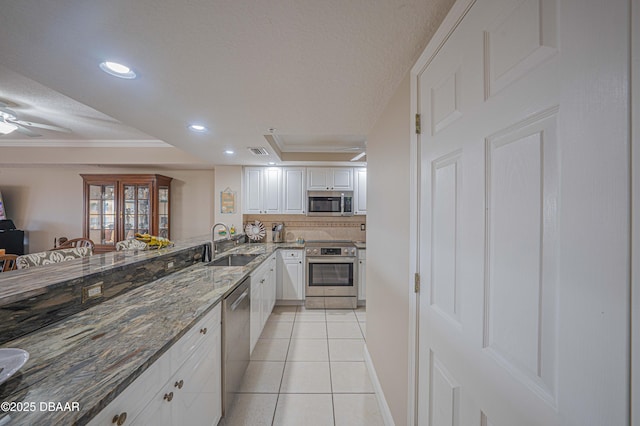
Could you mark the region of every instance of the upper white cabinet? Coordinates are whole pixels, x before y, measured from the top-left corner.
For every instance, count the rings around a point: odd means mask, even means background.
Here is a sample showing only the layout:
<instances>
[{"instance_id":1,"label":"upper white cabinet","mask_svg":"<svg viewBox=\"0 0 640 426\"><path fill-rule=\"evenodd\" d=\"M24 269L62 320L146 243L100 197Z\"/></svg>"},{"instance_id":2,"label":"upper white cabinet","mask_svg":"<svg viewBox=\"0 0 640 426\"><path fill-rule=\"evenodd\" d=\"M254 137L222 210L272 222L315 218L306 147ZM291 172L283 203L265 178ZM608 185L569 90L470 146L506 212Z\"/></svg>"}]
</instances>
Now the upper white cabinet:
<instances>
[{"instance_id":1,"label":"upper white cabinet","mask_svg":"<svg viewBox=\"0 0 640 426\"><path fill-rule=\"evenodd\" d=\"M353 168L307 168L307 190L353 190Z\"/></svg>"},{"instance_id":2,"label":"upper white cabinet","mask_svg":"<svg viewBox=\"0 0 640 426\"><path fill-rule=\"evenodd\" d=\"M354 187L354 215L366 215L367 209L367 168L355 168L354 171L354 180L355 184Z\"/></svg>"},{"instance_id":3,"label":"upper white cabinet","mask_svg":"<svg viewBox=\"0 0 640 426\"><path fill-rule=\"evenodd\" d=\"M282 214L304 214L305 212L306 200L305 193L305 168L283 168L283 176L284 202L282 210Z\"/></svg>"},{"instance_id":4,"label":"upper white cabinet","mask_svg":"<svg viewBox=\"0 0 640 426\"><path fill-rule=\"evenodd\" d=\"M272 167L265 168L261 167L247 167L245 170L245 182L244 186L245 192L244 212L248 214L277 214L282 212L282 168Z\"/></svg>"},{"instance_id":5,"label":"upper white cabinet","mask_svg":"<svg viewBox=\"0 0 640 426\"><path fill-rule=\"evenodd\" d=\"M307 190L318 191L354 191L354 213L358 215L366 215L366 168L337 167L333 168L303 167L245 167L243 188L244 196L244 214L305 214L307 206Z\"/></svg>"}]
</instances>

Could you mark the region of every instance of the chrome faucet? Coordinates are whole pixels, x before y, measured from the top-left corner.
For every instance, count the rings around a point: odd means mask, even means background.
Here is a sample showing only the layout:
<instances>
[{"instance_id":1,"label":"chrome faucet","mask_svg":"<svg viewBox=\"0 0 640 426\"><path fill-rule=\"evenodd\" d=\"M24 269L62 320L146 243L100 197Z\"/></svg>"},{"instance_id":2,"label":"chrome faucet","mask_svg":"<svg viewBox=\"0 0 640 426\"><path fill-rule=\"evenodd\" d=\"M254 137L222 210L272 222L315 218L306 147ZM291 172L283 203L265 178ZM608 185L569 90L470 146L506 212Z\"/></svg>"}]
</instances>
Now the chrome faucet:
<instances>
[{"instance_id":1,"label":"chrome faucet","mask_svg":"<svg viewBox=\"0 0 640 426\"><path fill-rule=\"evenodd\" d=\"M216 227L220 226L224 227L224 229L226 232L226 240L230 240L231 238L230 232L228 226L223 223L218 223L214 224L211 230L212 242L212 246L214 251L214 255L218 253L218 251L215 242L215 231Z\"/></svg>"}]
</instances>

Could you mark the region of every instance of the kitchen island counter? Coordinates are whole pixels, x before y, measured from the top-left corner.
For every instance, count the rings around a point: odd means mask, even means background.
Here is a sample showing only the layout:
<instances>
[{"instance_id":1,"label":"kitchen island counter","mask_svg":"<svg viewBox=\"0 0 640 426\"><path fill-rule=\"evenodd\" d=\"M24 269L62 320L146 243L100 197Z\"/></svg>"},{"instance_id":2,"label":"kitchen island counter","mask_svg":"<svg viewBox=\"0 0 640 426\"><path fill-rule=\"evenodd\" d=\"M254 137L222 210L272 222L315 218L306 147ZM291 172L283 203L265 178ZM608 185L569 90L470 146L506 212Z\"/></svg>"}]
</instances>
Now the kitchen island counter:
<instances>
[{"instance_id":1,"label":"kitchen island counter","mask_svg":"<svg viewBox=\"0 0 640 426\"><path fill-rule=\"evenodd\" d=\"M21 371L0 386L0 402L78 402L80 409L76 411L0 413L0 423L13 425L60 424L85 424L120 393L214 307L273 252L279 248L302 248L298 243L276 243L240 245L216 257L221 257L231 253L260 255L246 266L236 267L213 267L203 263L196 264L134 289L25 336L5 343L1 347L18 347L30 352L30 359Z\"/></svg>"}]
</instances>

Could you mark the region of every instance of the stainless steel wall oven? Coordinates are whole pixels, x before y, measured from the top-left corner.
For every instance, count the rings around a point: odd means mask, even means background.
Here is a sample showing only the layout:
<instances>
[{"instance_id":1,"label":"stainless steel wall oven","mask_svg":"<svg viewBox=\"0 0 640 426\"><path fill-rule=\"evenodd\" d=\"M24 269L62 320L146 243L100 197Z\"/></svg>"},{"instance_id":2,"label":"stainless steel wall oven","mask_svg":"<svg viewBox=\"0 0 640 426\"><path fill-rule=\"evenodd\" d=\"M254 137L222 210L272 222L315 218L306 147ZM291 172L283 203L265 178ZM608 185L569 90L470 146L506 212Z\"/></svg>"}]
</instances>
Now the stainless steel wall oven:
<instances>
[{"instance_id":1,"label":"stainless steel wall oven","mask_svg":"<svg viewBox=\"0 0 640 426\"><path fill-rule=\"evenodd\" d=\"M357 275L356 252L355 246L349 241L309 241L306 245L306 271L305 306L309 308L357 308Z\"/></svg>"}]
</instances>

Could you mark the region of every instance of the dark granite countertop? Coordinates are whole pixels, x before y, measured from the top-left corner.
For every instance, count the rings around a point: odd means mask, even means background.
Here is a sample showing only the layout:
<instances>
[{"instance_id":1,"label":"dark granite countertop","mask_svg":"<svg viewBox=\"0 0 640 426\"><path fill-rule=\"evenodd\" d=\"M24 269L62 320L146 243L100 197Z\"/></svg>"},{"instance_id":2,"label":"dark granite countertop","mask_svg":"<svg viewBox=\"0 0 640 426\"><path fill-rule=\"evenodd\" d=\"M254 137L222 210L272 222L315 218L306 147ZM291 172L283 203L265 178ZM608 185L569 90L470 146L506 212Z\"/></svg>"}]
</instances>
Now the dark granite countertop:
<instances>
[{"instance_id":1,"label":"dark granite countertop","mask_svg":"<svg viewBox=\"0 0 640 426\"><path fill-rule=\"evenodd\" d=\"M111 268L115 268L139 262L166 254L190 248L210 242L210 237L202 236L175 242L172 247L155 250L111 252L68 261L7 272L0 274L0 306L31 296L46 293L48 288L62 282L102 272Z\"/></svg>"},{"instance_id":2,"label":"dark granite countertop","mask_svg":"<svg viewBox=\"0 0 640 426\"><path fill-rule=\"evenodd\" d=\"M256 253L261 255L244 267L211 267L202 262L171 274L27 335L9 342L1 346L22 348L30 352L30 359L20 372L0 386L0 402L79 402L80 411L10 413L9 425L85 424L112 400L228 294L272 253L279 248L303 249L303 244L291 243L242 244L216 257L220 257L230 253ZM109 255L98 255L92 261L98 268L102 256L109 262ZM201 240L193 240L191 245L202 244ZM0 424L5 424L6 417L0 417ZM142 255L154 256L152 251Z\"/></svg>"}]
</instances>

